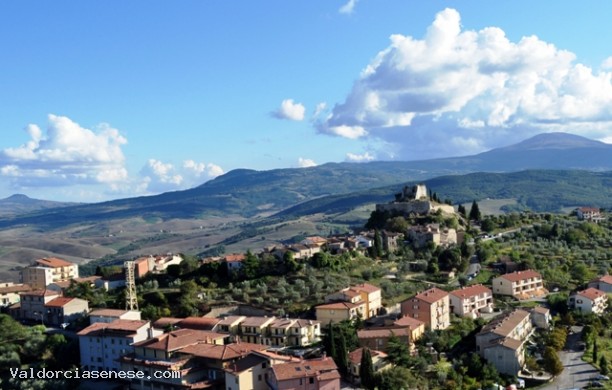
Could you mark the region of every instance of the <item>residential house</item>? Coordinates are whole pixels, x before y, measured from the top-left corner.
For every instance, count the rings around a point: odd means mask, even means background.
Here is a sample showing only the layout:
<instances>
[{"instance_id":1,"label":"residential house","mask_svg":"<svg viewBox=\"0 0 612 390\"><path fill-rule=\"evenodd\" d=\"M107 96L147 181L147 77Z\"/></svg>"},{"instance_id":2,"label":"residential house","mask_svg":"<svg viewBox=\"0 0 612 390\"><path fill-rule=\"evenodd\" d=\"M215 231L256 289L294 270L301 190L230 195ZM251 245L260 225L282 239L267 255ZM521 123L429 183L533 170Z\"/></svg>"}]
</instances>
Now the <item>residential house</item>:
<instances>
[{"instance_id":1,"label":"residential house","mask_svg":"<svg viewBox=\"0 0 612 390\"><path fill-rule=\"evenodd\" d=\"M7 282L5 283L0 283L0 307L6 307L14 304L20 302L20 293L25 292L31 291L32 287L26 284L15 284L11 282Z\"/></svg>"},{"instance_id":2,"label":"residential house","mask_svg":"<svg viewBox=\"0 0 612 390\"><path fill-rule=\"evenodd\" d=\"M298 362L291 362L283 364L279 364L272 367L271 388L278 390L340 390L340 375L334 362L330 357L324 357L319 359L305 360Z\"/></svg>"},{"instance_id":3,"label":"residential house","mask_svg":"<svg viewBox=\"0 0 612 390\"><path fill-rule=\"evenodd\" d=\"M577 219L589 221L597 223L605 219L602 214L599 208L589 207L581 207L576 210Z\"/></svg>"},{"instance_id":4,"label":"residential house","mask_svg":"<svg viewBox=\"0 0 612 390\"><path fill-rule=\"evenodd\" d=\"M217 323L215 331L227 333L236 335L238 332L240 323L241 323L248 317L242 316L228 316L223 318Z\"/></svg>"},{"instance_id":5,"label":"residential house","mask_svg":"<svg viewBox=\"0 0 612 390\"><path fill-rule=\"evenodd\" d=\"M392 327L381 327L379 328L371 328L360 330L357 333L360 347L366 347L372 350L379 350L385 352L387 351L387 346L390 338L395 337L399 338L400 342L404 344L412 350L414 345L414 340L411 339L411 333L410 329L406 327L402 328Z\"/></svg>"},{"instance_id":6,"label":"residential house","mask_svg":"<svg viewBox=\"0 0 612 390\"><path fill-rule=\"evenodd\" d=\"M545 329L549 329L552 318L550 311L551 310L547 308L542 306L537 306L531 310L531 315L532 321L536 328Z\"/></svg>"},{"instance_id":7,"label":"residential house","mask_svg":"<svg viewBox=\"0 0 612 390\"><path fill-rule=\"evenodd\" d=\"M406 315L424 322L428 328L433 330L440 329L445 329L450 326L450 298L447 292L434 287L416 295L412 298L407 299L401 303L401 311L402 315Z\"/></svg>"},{"instance_id":8,"label":"residential house","mask_svg":"<svg viewBox=\"0 0 612 390\"><path fill-rule=\"evenodd\" d=\"M137 320L116 319L110 322L95 322L86 328L78 332L81 363L81 368L93 371L119 371L121 368L120 359L122 356L134 352L133 344L143 341L151 337L158 336L161 332L153 330L149 321Z\"/></svg>"},{"instance_id":9,"label":"residential house","mask_svg":"<svg viewBox=\"0 0 612 390\"><path fill-rule=\"evenodd\" d=\"M410 339L412 344L421 338L425 332L426 327L424 322L416 319L409 316L405 316L398 319L393 322L393 327L401 328L405 328L409 329L410 333Z\"/></svg>"},{"instance_id":10,"label":"residential house","mask_svg":"<svg viewBox=\"0 0 612 390\"><path fill-rule=\"evenodd\" d=\"M325 325L331 323L335 324L345 320L352 320L358 318L364 318L364 314L366 311L366 303L360 300L356 303L346 302L338 302L319 305L315 307L316 315L317 320Z\"/></svg>"},{"instance_id":11,"label":"residential house","mask_svg":"<svg viewBox=\"0 0 612 390\"><path fill-rule=\"evenodd\" d=\"M227 266L228 274L232 274L240 272L243 266L243 262L246 258L246 254L242 253L235 253L226 255L223 259Z\"/></svg>"},{"instance_id":12,"label":"residential house","mask_svg":"<svg viewBox=\"0 0 612 390\"><path fill-rule=\"evenodd\" d=\"M45 304L45 323L54 326L66 326L86 316L89 311L88 301L78 298L62 297L58 297L46 303Z\"/></svg>"},{"instance_id":13,"label":"residential house","mask_svg":"<svg viewBox=\"0 0 612 390\"><path fill-rule=\"evenodd\" d=\"M11 314L16 320L37 321L43 323L47 312L45 304L60 296L60 293L56 291L44 289L45 290L36 290L20 293L20 298L18 303L16 303L10 307Z\"/></svg>"},{"instance_id":14,"label":"residential house","mask_svg":"<svg viewBox=\"0 0 612 390\"><path fill-rule=\"evenodd\" d=\"M594 288L607 293L612 293L612 275L604 275L590 282L588 285L589 288Z\"/></svg>"},{"instance_id":15,"label":"residential house","mask_svg":"<svg viewBox=\"0 0 612 390\"><path fill-rule=\"evenodd\" d=\"M78 269L78 265L59 258L51 257L37 260L29 266L24 268L21 272L22 282L31 286L35 289L43 289L50 284L56 282L67 281L79 277Z\"/></svg>"},{"instance_id":16,"label":"residential house","mask_svg":"<svg viewBox=\"0 0 612 390\"><path fill-rule=\"evenodd\" d=\"M545 296L548 292L544 287L541 274L533 270L527 270L523 271L519 271L502 275L493 279L492 285L494 294L511 296L519 300L537 298Z\"/></svg>"},{"instance_id":17,"label":"residential house","mask_svg":"<svg viewBox=\"0 0 612 390\"><path fill-rule=\"evenodd\" d=\"M349 372L353 382L359 385L360 381L360 367L364 349L365 348L361 347L352 351L348 353L349 367ZM374 372L379 372L387 369L392 367L392 364L386 360L387 354L381 351L370 349L370 353L372 360L373 368Z\"/></svg>"},{"instance_id":18,"label":"residential house","mask_svg":"<svg viewBox=\"0 0 612 390\"><path fill-rule=\"evenodd\" d=\"M115 289L125 287L126 283L125 274L121 273L110 275L109 276L103 277L95 281L95 287L98 288L103 289L106 291L114 290Z\"/></svg>"},{"instance_id":19,"label":"residential house","mask_svg":"<svg viewBox=\"0 0 612 390\"><path fill-rule=\"evenodd\" d=\"M54 282L46 286L47 289L52 289L60 292L63 294L71 285L76 284L87 284L90 288L95 288L95 283L101 276L91 276L89 277L81 277L73 279L61 281Z\"/></svg>"},{"instance_id":20,"label":"residential house","mask_svg":"<svg viewBox=\"0 0 612 390\"><path fill-rule=\"evenodd\" d=\"M93 309L89 314L90 324L99 323L110 323L116 320L141 320L141 311L114 309L102 308L100 309Z\"/></svg>"},{"instance_id":21,"label":"residential house","mask_svg":"<svg viewBox=\"0 0 612 390\"><path fill-rule=\"evenodd\" d=\"M492 291L488 288L480 284L458 289L450 292L450 303L452 312L461 317L468 317L474 319L480 316L480 313L484 312L489 313L493 311L493 298Z\"/></svg>"},{"instance_id":22,"label":"residential house","mask_svg":"<svg viewBox=\"0 0 612 390\"><path fill-rule=\"evenodd\" d=\"M381 238L384 250L389 253L393 253L397 252L400 243L401 243L404 236L403 234L384 230L381 233Z\"/></svg>"},{"instance_id":23,"label":"residential house","mask_svg":"<svg viewBox=\"0 0 612 390\"><path fill-rule=\"evenodd\" d=\"M441 228L439 224L428 224L426 225L415 225L410 227L407 232L407 238L415 248L422 248L426 246L430 243L432 243L436 246L446 246L454 244L457 244L457 233L455 229L451 228Z\"/></svg>"},{"instance_id":24,"label":"residential house","mask_svg":"<svg viewBox=\"0 0 612 390\"><path fill-rule=\"evenodd\" d=\"M477 350L480 356L494 365L499 372L508 375L516 375L523 367L525 360L525 344L529 337L533 331L533 323L529 312L519 309L501 316L484 326L476 336L476 340Z\"/></svg>"},{"instance_id":25,"label":"residential house","mask_svg":"<svg viewBox=\"0 0 612 390\"><path fill-rule=\"evenodd\" d=\"M365 302L365 310L362 314L364 319L368 319L377 315L382 307L381 290L379 287L366 283L364 283L349 287L335 293L327 295L324 301L328 303L333 302L347 302L355 304L359 304L361 302Z\"/></svg>"},{"instance_id":26,"label":"residential house","mask_svg":"<svg viewBox=\"0 0 612 390\"><path fill-rule=\"evenodd\" d=\"M225 369L225 390L267 390L270 388L268 384L270 373L270 367L277 361L268 355L256 351L250 353L244 357L239 359ZM287 360L292 360L291 358L278 356L280 365Z\"/></svg>"},{"instance_id":27,"label":"residential house","mask_svg":"<svg viewBox=\"0 0 612 390\"><path fill-rule=\"evenodd\" d=\"M153 389L198 388L223 388L225 376L224 370L241 358L247 356L250 352L262 350L267 347L261 345L245 343L221 344L212 342L220 339L211 335L215 332L180 329L143 341L134 344L134 353L121 357L121 369L125 371L143 371L149 378L137 379L130 381L130 388L137 390ZM171 374L179 372L178 376Z\"/></svg>"},{"instance_id":28,"label":"residential house","mask_svg":"<svg viewBox=\"0 0 612 390\"><path fill-rule=\"evenodd\" d=\"M274 317L248 317L239 324L241 337L241 340L245 341L249 343L255 343L264 344L265 339L267 339L269 334L268 326L273 323L277 319Z\"/></svg>"},{"instance_id":29,"label":"residential house","mask_svg":"<svg viewBox=\"0 0 612 390\"><path fill-rule=\"evenodd\" d=\"M306 346L314 343L320 340L321 333L319 321L284 318L279 318L269 324L267 333L268 337L264 339L264 344L277 347L286 346Z\"/></svg>"},{"instance_id":30,"label":"residential house","mask_svg":"<svg viewBox=\"0 0 612 390\"><path fill-rule=\"evenodd\" d=\"M568 297L568 307L572 310L576 310L582 313L589 314L587 313L602 314L608 306L608 297L605 292L594 288L586 288L588 289L576 292Z\"/></svg>"},{"instance_id":31,"label":"residential house","mask_svg":"<svg viewBox=\"0 0 612 390\"><path fill-rule=\"evenodd\" d=\"M327 239L320 236L309 236L311 237L307 237L301 241L300 240L300 244L307 245L316 245L319 247L321 247L328 243Z\"/></svg>"}]
</instances>

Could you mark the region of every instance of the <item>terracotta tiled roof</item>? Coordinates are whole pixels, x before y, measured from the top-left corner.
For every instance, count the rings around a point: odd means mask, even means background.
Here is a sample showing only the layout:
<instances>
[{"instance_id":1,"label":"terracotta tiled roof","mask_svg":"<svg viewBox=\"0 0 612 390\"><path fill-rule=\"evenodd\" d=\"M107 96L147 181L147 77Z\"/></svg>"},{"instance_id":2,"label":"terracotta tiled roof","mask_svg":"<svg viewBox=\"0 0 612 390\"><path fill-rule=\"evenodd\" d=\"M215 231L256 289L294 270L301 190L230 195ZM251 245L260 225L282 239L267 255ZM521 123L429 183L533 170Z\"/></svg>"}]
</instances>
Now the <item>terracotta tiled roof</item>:
<instances>
[{"instance_id":1,"label":"terracotta tiled roof","mask_svg":"<svg viewBox=\"0 0 612 390\"><path fill-rule=\"evenodd\" d=\"M270 324L269 323L270 328L277 328L281 329L286 328L290 328L291 326L295 321L294 319L284 318L279 318L281 319L277 319Z\"/></svg>"},{"instance_id":2,"label":"terracotta tiled roof","mask_svg":"<svg viewBox=\"0 0 612 390\"><path fill-rule=\"evenodd\" d=\"M352 363L356 365L361 363L364 348L358 348L348 354L349 358L349 359ZM372 358L378 356L382 358L386 358L387 354L381 351L374 350L370 349L370 353Z\"/></svg>"},{"instance_id":3,"label":"terracotta tiled roof","mask_svg":"<svg viewBox=\"0 0 612 390\"><path fill-rule=\"evenodd\" d=\"M421 326L425 326L425 323L417 319L413 318L409 316L405 316L392 323L396 326L405 326L412 330L416 329Z\"/></svg>"},{"instance_id":4,"label":"terracotta tiled roof","mask_svg":"<svg viewBox=\"0 0 612 390\"><path fill-rule=\"evenodd\" d=\"M461 299L467 299L475 296L479 296L481 294L485 294L492 295L492 291L488 288L480 284L476 284L478 285L474 285L455 290L449 293Z\"/></svg>"},{"instance_id":5,"label":"terracotta tiled roof","mask_svg":"<svg viewBox=\"0 0 612 390\"><path fill-rule=\"evenodd\" d=\"M75 264L62 259L52 257L50 258L44 258L36 260L36 263L42 266L54 268L58 268L63 267L75 265Z\"/></svg>"},{"instance_id":6,"label":"terracotta tiled roof","mask_svg":"<svg viewBox=\"0 0 612 390\"><path fill-rule=\"evenodd\" d=\"M611 284L612 286L612 275L604 275L594 280L593 282L603 282L607 284Z\"/></svg>"},{"instance_id":7,"label":"terracotta tiled roof","mask_svg":"<svg viewBox=\"0 0 612 390\"><path fill-rule=\"evenodd\" d=\"M365 283L361 284L351 287L353 290L362 291L368 293L372 293L377 292L382 290L378 287L371 284Z\"/></svg>"},{"instance_id":8,"label":"terracotta tiled roof","mask_svg":"<svg viewBox=\"0 0 612 390\"><path fill-rule=\"evenodd\" d=\"M266 357L252 353L251 353L245 357L238 360L234 363L228 366L226 371L234 373L239 373L269 361Z\"/></svg>"},{"instance_id":9,"label":"terracotta tiled roof","mask_svg":"<svg viewBox=\"0 0 612 390\"><path fill-rule=\"evenodd\" d=\"M588 288L588 289L581 291L580 291L576 294L587 298L592 301L597 299L603 296L606 296L606 293L600 290L593 288Z\"/></svg>"},{"instance_id":10,"label":"terracotta tiled roof","mask_svg":"<svg viewBox=\"0 0 612 390\"><path fill-rule=\"evenodd\" d=\"M324 373L331 373L331 375L326 376L327 379L334 379L339 378L336 365L330 357L326 357L321 359L300 361L300 362L280 364L272 367L273 374L278 381L282 381L300 378L319 376L321 380Z\"/></svg>"},{"instance_id":11,"label":"terracotta tiled roof","mask_svg":"<svg viewBox=\"0 0 612 390\"><path fill-rule=\"evenodd\" d=\"M0 287L0 294L16 293L21 292L25 292L29 291L33 288L32 287L26 284L21 284L17 285L14 285L6 287Z\"/></svg>"},{"instance_id":12,"label":"terracotta tiled roof","mask_svg":"<svg viewBox=\"0 0 612 390\"><path fill-rule=\"evenodd\" d=\"M183 318L167 317L161 317L153 323L153 327L160 329L167 328L165 327L170 326L174 325L183 320Z\"/></svg>"},{"instance_id":13,"label":"terracotta tiled roof","mask_svg":"<svg viewBox=\"0 0 612 390\"><path fill-rule=\"evenodd\" d=\"M500 277L512 282L516 282L527 279L534 278L540 278L541 280L541 274L536 271L532 270L527 270L523 271L517 271L515 272L502 275Z\"/></svg>"},{"instance_id":14,"label":"terracotta tiled roof","mask_svg":"<svg viewBox=\"0 0 612 390\"><path fill-rule=\"evenodd\" d=\"M219 360L225 360L234 359L246 356L248 354L253 351L258 351L266 349L270 347L261 344L245 343L239 342L241 343L235 343L222 345L199 343L190 345L183 348L179 351L182 353L204 358Z\"/></svg>"},{"instance_id":15,"label":"terracotta tiled roof","mask_svg":"<svg viewBox=\"0 0 612 390\"><path fill-rule=\"evenodd\" d=\"M247 318L244 316L229 316L222 319L218 322L217 326L223 326L221 325L228 326L235 325L245 320Z\"/></svg>"},{"instance_id":16,"label":"terracotta tiled roof","mask_svg":"<svg viewBox=\"0 0 612 390\"><path fill-rule=\"evenodd\" d=\"M61 307L78 298L58 297L54 299L53 299L45 304L45 307Z\"/></svg>"},{"instance_id":17,"label":"terracotta tiled roof","mask_svg":"<svg viewBox=\"0 0 612 390\"><path fill-rule=\"evenodd\" d=\"M58 296L61 294L57 291L56 291L49 289L46 289L42 290L36 290L25 292L20 293L21 296Z\"/></svg>"},{"instance_id":18,"label":"terracotta tiled roof","mask_svg":"<svg viewBox=\"0 0 612 390\"><path fill-rule=\"evenodd\" d=\"M509 335L518 325L521 322L531 315L527 311L519 309L502 316L495 319L488 324L483 327L479 334L494 333L500 336L505 337Z\"/></svg>"},{"instance_id":19,"label":"terracotta tiled roof","mask_svg":"<svg viewBox=\"0 0 612 390\"><path fill-rule=\"evenodd\" d=\"M90 317L93 316L116 317L119 317L129 312L128 310L115 309L111 309L106 308L102 309L98 309L92 310L89 314Z\"/></svg>"},{"instance_id":20,"label":"terracotta tiled roof","mask_svg":"<svg viewBox=\"0 0 612 390\"><path fill-rule=\"evenodd\" d=\"M316 306L316 309L333 310L343 310L343 309L347 310L356 308L360 307L364 305L364 302L361 301L356 303L344 302L339 302L320 305Z\"/></svg>"},{"instance_id":21,"label":"terracotta tiled roof","mask_svg":"<svg viewBox=\"0 0 612 390\"><path fill-rule=\"evenodd\" d=\"M548 314L550 311L551 310L547 308L542 306L536 306L533 310L534 312L542 314Z\"/></svg>"},{"instance_id":22,"label":"terracotta tiled roof","mask_svg":"<svg viewBox=\"0 0 612 390\"><path fill-rule=\"evenodd\" d=\"M147 325L148 321L140 320L125 320L119 319L108 323L95 323L89 326L77 333L77 335L82 336L90 336L98 334L109 333L111 332L116 333L125 333L132 334L136 332L143 327Z\"/></svg>"},{"instance_id":23,"label":"terracotta tiled roof","mask_svg":"<svg viewBox=\"0 0 612 390\"><path fill-rule=\"evenodd\" d=\"M241 262L246 259L246 255L244 254L229 254L224 257L224 260L227 262Z\"/></svg>"},{"instance_id":24,"label":"terracotta tiled roof","mask_svg":"<svg viewBox=\"0 0 612 390\"><path fill-rule=\"evenodd\" d=\"M264 326L270 323L276 319L275 317L248 317L239 325L243 326L258 327Z\"/></svg>"},{"instance_id":25,"label":"terracotta tiled roof","mask_svg":"<svg viewBox=\"0 0 612 390\"><path fill-rule=\"evenodd\" d=\"M404 337L405 336L410 337L410 331L408 328L388 327L383 328L375 328L360 330L357 333L359 339L377 338L381 338L390 337L393 335L400 337Z\"/></svg>"},{"instance_id":26,"label":"terracotta tiled roof","mask_svg":"<svg viewBox=\"0 0 612 390\"><path fill-rule=\"evenodd\" d=\"M189 329L179 329L135 344L135 346L148 348L149 349L165 350L167 352L174 351L199 343L211 343L215 339L228 337L227 335L208 331L195 330Z\"/></svg>"},{"instance_id":27,"label":"terracotta tiled roof","mask_svg":"<svg viewBox=\"0 0 612 390\"><path fill-rule=\"evenodd\" d=\"M294 323L289 327L292 328L303 328L315 325L321 323L318 321L314 320L296 319Z\"/></svg>"},{"instance_id":28,"label":"terracotta tiled roof","mask_svg":"<svg viewBox=\"0 0 612 390\"><path fill-rule=\"evenodd\" d=\"M182 320L175 324L181 328L185 328L201 330L211 330L218 324L220 320L216 318L198 317L188 317L184 319L180 319Z\"/></svg>"},{"instance_id":29,"label":"terracotta tiled roof","mask_svg":"<svg viewBox=\"0 0 612 390\"><path fill-rule=\"evenodd\" d=\"M414 298L418 299L431 304L436 302L448 296L448 292L442 290L435 287L416 295Z\"/></svg>"}]
</instances>

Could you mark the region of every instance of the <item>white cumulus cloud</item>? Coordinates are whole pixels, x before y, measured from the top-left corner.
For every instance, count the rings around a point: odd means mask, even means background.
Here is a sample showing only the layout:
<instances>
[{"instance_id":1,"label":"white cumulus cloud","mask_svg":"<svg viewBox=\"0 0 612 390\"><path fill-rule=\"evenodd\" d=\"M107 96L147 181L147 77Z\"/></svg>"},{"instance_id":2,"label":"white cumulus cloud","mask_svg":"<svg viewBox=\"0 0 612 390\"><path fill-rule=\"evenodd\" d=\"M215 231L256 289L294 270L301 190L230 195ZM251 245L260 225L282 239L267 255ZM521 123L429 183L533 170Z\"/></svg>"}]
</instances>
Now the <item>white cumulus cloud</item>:
<instances>
[{"instance_id":1,"label":"white cumulus cloud","mask_svg":"<svg viewBox=\"0 0 612 390\"><path fill-rule=\"evenodd\" d=\"M280 107L275 111L270 114L277 119L284 119L296 121L302 121L305 116L305 107L303 104L294 102L294 99L286 99L282 101L282 102Z\"/></svg>"},{"instance_id":2,"label":"white cumulus cloud","mask_svg":"<svg viewBox=\"0 0 612 390\"><path fill-rule=\"evenodd\" d=\"M342 5L338 11L339 13L346 14L352 14L354 11L354 9L358 0L349 0L343 5Z\"/></svg>"},{"instance_id":3,"label":"white cumulus cloud","mask_svg":"<svg viewBox=\"0 0 612 390\"><path fill-rule=\"evenodd\" d=\"M299 157L298 162L298 167L301 168L305 168L317 166L316 162L314 160L305 158Z\"/></svg>"},{"instance_id":4,"label":"white cumulus cloud","mask_svg":"<svg viewBox=\"0 0 612 390\"><path fill-rule=\"evenodd\" d=\"M149 159L140 171L141 177L138 187L140 192L161 192L191 188L201 184L206 181L223 174L223 169L218 165L211 163L197 162L193 160L186 160L180 165L176 165L156 159Z\"/></svg>"},{"instance_id":5,"label":"white cumulus cloud","mask_svg":"<svg viewBox=\"0 0 612 390\"><path fill-rule=\"evenodd\" d=\"M397 34L390 36L390 45L378 53L364 69L343 102L335 105L328 116L316 124L317 132L351 139L376 140L392 146L398 158L411 159L466 154L508 144L546 131L566 131L602 140L612 133L612 72L604 71L612 66L612 60L605 60L599 72L577 62L574 54L533 36L526 36L515 42L511 41L499 27L487 27L477 31L462 29L460 15L455 9L446 9L438 13L422 39Z\"/></svg>"},{"instance_id":6,"label":"white cumulus cloud","mask_svg":"<svg viewBox=\"0 0 612 390\"><path fill-rule=\"evenodd\" d=\"M15 188L55 186L77 184L116 183L126 181L128 174L124 166L125 160L122 148L128 141L118 131L107 124L100 124L95 130L84 128L69 118L50 114L48 118L48 125L45 132L35 124L28 125L25 130L29 137L28 141L20 146L0 150L0 175L8 177Z\"/></svg>"},{"instance_id":7,"label":"white cumulus cloud","mask_svg":"<svg viewBox=\"0 0 612 390\"><path fill-rule=\"evenodd\" d=\"M346 154L346 161L353 162L364 162L373 161L376 157L368 152L366 152L362 154L358 154L350 153L350 152Z\"/></svg>"}]
</instances>

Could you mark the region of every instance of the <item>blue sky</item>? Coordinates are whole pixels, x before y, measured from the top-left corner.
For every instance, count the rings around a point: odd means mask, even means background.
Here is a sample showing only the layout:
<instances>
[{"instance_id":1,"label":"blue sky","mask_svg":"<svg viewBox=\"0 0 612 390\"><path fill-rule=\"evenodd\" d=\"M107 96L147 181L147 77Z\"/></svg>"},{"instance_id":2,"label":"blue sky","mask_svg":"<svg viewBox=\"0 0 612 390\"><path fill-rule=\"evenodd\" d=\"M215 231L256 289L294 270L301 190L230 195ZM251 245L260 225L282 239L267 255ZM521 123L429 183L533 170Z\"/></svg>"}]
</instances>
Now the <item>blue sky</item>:
<instances>
[{"instance_id":1,"label":"blue sky","mask_svg":"<svg viewBox=\"0 0 612 390\"><path fill-rule=\"evenodd\" d=\"M581 6L574 2L409 1L399 0L221 1L179 1L33 2L0 2L0 198L17 192L44 199L91 202L189 188L236 168L266 169L309 166L328 162L419 159L471 154L512 143L541 132L565 131L612 143L612 49L609 44L611 3L597 0Z\"/></svg>"}]
</instances>

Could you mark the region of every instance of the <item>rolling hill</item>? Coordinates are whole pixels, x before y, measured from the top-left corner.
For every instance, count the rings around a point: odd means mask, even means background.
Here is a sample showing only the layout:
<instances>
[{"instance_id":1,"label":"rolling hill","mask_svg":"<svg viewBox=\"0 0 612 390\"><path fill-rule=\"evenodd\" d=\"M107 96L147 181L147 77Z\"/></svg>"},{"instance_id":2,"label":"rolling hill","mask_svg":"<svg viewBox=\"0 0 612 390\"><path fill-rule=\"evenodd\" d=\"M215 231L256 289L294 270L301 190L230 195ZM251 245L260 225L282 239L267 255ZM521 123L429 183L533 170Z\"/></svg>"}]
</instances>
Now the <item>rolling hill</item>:
<instances>
[{"instance_id":1,"label":"rolling hill","mask_svg":"<svg viewBox=\"0 0 612 390\"><path fill-rule=\"evenodd\" d=\"M472 156L421 161L353 163L330 163L310 168L284 169L261 171L238 169L189 190L170 192L154 196L138 197L93 204L87 204L58 209L47 209L16 216L0 218L0 227L29 225L43 230L87 222L92 223L137 217L147 219L200 219L214 216L246 218L265 217L319 198L324 198L327 205L340 207L349 200L338 195L348 194L353 203L360 203L362 198L376 192L367 190L389 186L396 188L401 183L421 181L443 176L429 186L434 188L441 186L440 192L456 201L466 197L477 198L479 193L485 194L467 186L481 187L481 179L476 176L469 176L454 184L464 189L460 194L449 188L447 193L443 190L442 179L450 183L452 176L475 172L510 172L528 169L539 169L604 171L612 170L612 145L564 133L548 133L536 136L517 144ZM530 198L529 194L521 192L520 196ZM488 190L486 197L494 197Z\"/></svg>"}]
</instances>

